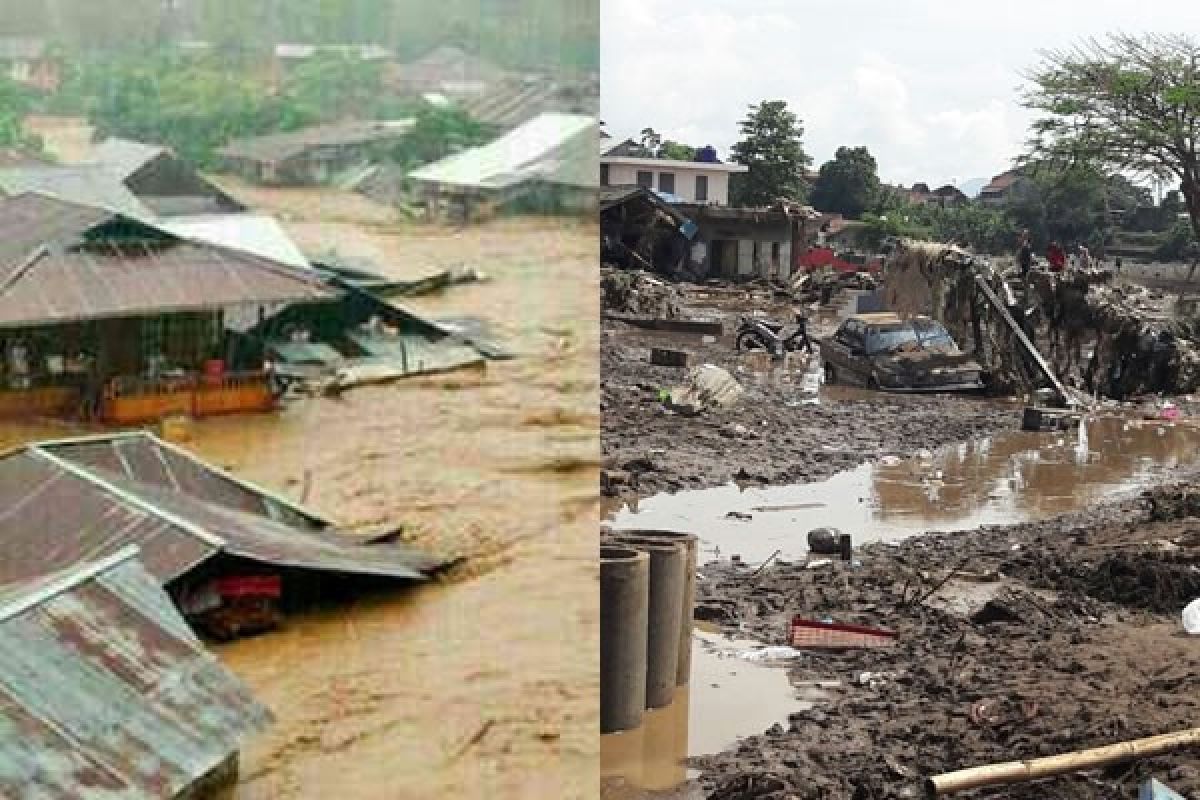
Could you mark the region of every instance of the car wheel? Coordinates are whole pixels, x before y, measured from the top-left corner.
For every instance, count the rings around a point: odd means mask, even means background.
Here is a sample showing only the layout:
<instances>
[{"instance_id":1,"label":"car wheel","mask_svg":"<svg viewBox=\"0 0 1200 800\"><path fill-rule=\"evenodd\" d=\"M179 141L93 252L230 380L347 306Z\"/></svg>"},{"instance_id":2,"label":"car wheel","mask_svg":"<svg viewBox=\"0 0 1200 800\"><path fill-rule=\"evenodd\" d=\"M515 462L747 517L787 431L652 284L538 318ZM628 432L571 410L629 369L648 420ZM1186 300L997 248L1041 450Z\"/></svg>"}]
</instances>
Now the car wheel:
<instances>
[{"instance_id":1,"label":"car wheel","mask_svg":"<svg viewBox=\"0 0 1200 800\"><path fill-rule=\"evenodd\" d=\"M824 379L826 384L832 384L836 383L836 377L837 379L836 371L832 364L827 362L824 366Z\"/></svg>"}]
</instances>

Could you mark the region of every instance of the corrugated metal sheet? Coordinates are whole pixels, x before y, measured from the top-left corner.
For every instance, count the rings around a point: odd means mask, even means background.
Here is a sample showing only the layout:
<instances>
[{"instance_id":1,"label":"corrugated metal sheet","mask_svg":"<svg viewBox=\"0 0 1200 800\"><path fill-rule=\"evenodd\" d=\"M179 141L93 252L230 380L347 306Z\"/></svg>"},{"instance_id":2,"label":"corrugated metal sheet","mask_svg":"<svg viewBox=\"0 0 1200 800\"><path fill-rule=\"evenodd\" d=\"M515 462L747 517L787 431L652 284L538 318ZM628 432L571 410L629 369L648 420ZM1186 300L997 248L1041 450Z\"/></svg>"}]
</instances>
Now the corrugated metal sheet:
<instances>
[{"instance_id":1,"label":"corrugated metal sheet","mask_svg":"<svg viewBox=\"0 0 1200 800\"><path fill-rule=\"evenodd\" d=\"M124 180L139 170L151 161L163 154L169 152L167 148L159 145L152 145L130 140L110 137L95 147L90 158L97 163L107 165Z\"/></svg>"},{"instance_id":2,"label":"corrugated metal sheet","mask_svg":"<svg viewBox=\"0 0 1200 800\"><path fill-rule=\"evenodd\" d=\"M185 311L216 310L233 306L329 300L337 296L320 279L251 255L178 240L157 245L103 243L69 251L52 250L25 266L0 289L0 328Z\"/></svg>"},{"instance_id":3,"label":"corrugated metal sheet","mask_svg":"<svg viewBox=\"0 0 1200 800\"><path fill-rule=\"evenodd\" d=\"M123 183L123 175L104 164L63 165L20 167L0 170L0 191L11 197L30 192L39 193L70 202L101 208L140 219L151 219L154 215Z\"/></svg>"},{"instance_id":4,"label":"corrugated metal sheet","mask_svg":"<svg viewBox=\"0 0 1200 800\"><path fill-rule=\"evenodd\" d=\"M165 584L221 553L284 567L421 580L444 561L399 545L368 545L321 526L326 522L272 494L230 479L151 437L131 436L32 446L0 458L0 584L32 579L79 562L108 555L131 543L141 547L144 566Z\"/></svg>"},{"instance_id":5,"label":"corrugated metal sheet","mask_svg":"<svg viewBox=\"0 0 1200 800\"><path fill-rule=\"evenodd\" d=\"M321 529L332 527L332 523L313 511L302 507L279 495L240 480L200 460L186 451L147 432L135 432L40 443L39 448L87 469L97 468L137 482L179 491L201 501L282 521L294 527Z\"/></svg>"},{"instance_id":6,"label":"corrugated metal sheet","mask_svg":"<svg viewBox=\"0 0 1200 800\"><path fill-rule=\"evenodd\" d=\"M562 152L579 150L584 167L569 172L587 172L587 185L596 186L598 170L593 137L598 136L598 124L594 117L570 114L544 113L485 146L471 149L410 172L410 178L424 183L492 189L503 189L531 179L553 179L543 173L545 167L558 161ZM586 149L574 145L586 139Z\"/></svg>"},{"instance_id":7,"label":"corrugated metal sheet","mask_svg":"<svg viewBox=\"0 0 1200 800\"><path fill-rule=\"evenodd\" d=\"M210 214L190 216L179 216L163 222L163 228L184 239L212 244L244 252L301 269L311 269L312 265L274 218L267 215L244 213L231 214Z\"/></svg>"},{"instance_id":8,"label":"corrugated metal sheet","mask_svg":"<svg viewBox=\"0 0 1200 800\"><path fill-rule=\"evenodd\" d=\"M277 164L299 156L314 148L355 146L401 138L409 132L414 124L414 120L395 120L391 121L353 121L310 127L295 131L242 139L232 141L219 151L220 156L228 159Z\"/></svg>"},{"instance_id":9,"label":"corrugated metal sheet","mask_svg":"<svg viewBox=\"0 0 1200 800\"><path fill-rule=\"evenodd\" d=\"M237 752L244 737L264 729L272 718L235 676L225 670L191 633L153 577L127 551L107 563L83 567L32 586L14 607L12 591L5 594L10 604L0 612L0 796L33 800L65 800L69 798L172 798Z\"/></svg>"},{"instance_id":10,"label":"corrugated metal sheet","mask_svg":"<svg viewBox=\"0 0 1200 800\"><path fill-rule=\"evenodd\" d=\"M47 243L76 240L88 230L113 219L113 213L99 208L64 202L42 194L26 193L15 197L0 199L0 286L7 284L12 272L22 265L38 247Z\"/></svg>"}]
</instances>

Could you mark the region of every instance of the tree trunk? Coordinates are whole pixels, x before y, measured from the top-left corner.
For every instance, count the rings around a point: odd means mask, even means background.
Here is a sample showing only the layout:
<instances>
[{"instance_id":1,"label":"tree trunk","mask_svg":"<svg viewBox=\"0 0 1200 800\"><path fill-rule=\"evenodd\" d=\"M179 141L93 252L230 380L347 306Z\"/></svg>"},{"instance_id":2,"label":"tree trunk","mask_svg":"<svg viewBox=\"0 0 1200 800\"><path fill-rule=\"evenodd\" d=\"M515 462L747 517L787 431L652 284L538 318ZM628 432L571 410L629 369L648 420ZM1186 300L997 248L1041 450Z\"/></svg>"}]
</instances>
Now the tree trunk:
<instances>
[{"instance_id":1,"label":"tree trunk","mask_svg":"<svg viewBox=\"0 0 1200 800\"><path fill-rule=\"evenodd\" d=\"M1192 228L1194 240L1193 247L1200 246L1200 177L1194 167L1189 167L1184 169L1184 174L1181 184L1181 190ZM1191 283L1200 260L1197 256L1193 254L1187 277L1187 283Z\"/></svg>"}]
</instances>

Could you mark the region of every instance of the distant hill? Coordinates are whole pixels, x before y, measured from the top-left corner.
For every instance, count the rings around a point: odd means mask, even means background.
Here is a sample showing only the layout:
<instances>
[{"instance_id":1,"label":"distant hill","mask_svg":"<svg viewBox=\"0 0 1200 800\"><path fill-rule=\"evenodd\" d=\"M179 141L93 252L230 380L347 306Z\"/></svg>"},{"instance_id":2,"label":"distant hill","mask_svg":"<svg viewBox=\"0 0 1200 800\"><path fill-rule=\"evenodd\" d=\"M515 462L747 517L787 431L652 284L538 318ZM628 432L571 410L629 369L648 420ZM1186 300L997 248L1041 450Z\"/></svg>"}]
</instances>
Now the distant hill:
<instances>
[{"instance_id":1,"label":"distant hill","mask_svg":"<svg viewBox=\"0 0 1200 800\"><path fill-rule=\"evenodd\" d=\"M978 196L982 188L989 182L989 178L974 178L960 182L956 187L970 198L974 198Z\"/></svg>"}]
</instances>

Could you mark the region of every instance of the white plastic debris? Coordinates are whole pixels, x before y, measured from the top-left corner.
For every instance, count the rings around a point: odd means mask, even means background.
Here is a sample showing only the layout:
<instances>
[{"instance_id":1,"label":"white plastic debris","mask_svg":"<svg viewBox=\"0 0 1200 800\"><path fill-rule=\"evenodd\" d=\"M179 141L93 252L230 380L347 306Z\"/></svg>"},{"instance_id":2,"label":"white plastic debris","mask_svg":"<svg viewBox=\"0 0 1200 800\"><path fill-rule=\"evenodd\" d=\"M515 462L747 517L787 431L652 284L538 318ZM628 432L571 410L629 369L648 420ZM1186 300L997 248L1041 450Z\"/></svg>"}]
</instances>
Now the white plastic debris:
<instances>
[{"instance_id":1,"label":"white plastic debris","mask_svg":"<svg viewBox=\"0 0 1200 800\"><path fill-rule=\"evenodd\" d=\"M830 565L834 562L830 559L818 559L816 560L810 561L805 564L805 569L815 569L825 567Z\"/></svg>"},{"instance_id":2,"label":"white plastic debris","mask_svg":"<svg viewBox=\"0 0 1200 800\"><path fill-rule=\"evenodd\" d=\"M1186 632L1193 635L1200 635L1200 598L1196 598L1184 608L1182 615L1183 625Z\"/></svg>"},{"instance_id":3,"label":"white plastic debris","mask_svg":"<svg viewBox=\"0 0 1200 800\"><path fill-rule=\"evenodd\" d=\"M803 654L800 650L786 646L768 646L738 653L739 658L748 661L757 662L783 660L791 659Z\"/></svg>"}]
</instances>

